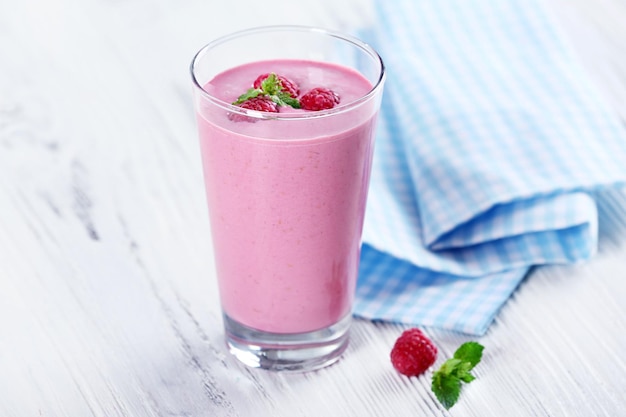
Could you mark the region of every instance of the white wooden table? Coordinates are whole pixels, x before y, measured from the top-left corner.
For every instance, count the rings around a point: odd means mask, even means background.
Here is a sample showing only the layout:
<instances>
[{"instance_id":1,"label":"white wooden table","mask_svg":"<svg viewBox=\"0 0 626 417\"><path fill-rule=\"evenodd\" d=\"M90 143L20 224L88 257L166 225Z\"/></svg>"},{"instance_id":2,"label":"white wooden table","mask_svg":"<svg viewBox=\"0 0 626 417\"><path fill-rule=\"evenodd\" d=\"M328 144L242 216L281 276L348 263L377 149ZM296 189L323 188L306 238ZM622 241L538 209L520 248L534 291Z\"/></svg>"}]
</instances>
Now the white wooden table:
<instances>
[{"instance_id":1,"label":"white wooden table","mask_svg":"<svg viewBox=\"0 0 626 417\"><path fill-rule=\"evenodd\" d=\"M351 344L343 359L332 367L308 374L277 374L245 368L225 353L216 291L188 68L193 53L209 40L232 31L262 24L297 23L347 30L373 18L365 0L303 2L283 0L269 2L198 0L179 1L31 0L0 0L0 417L72 416L361 416L626 416L626 196L618 194L615 205L605 208L605 218L622 219L612 229L603 227L599 255L588 264L535 269L502 310L487 334L478 340L486 346L484 360L475 370L478 379L464 388L459 403L447 413L431 394L429 376L410 379L399 376L389 364L388 352L403 326L355 322ZM619 0L550 0L549 4L585 65L612 106L626 122L626 4ZM441 351L436 367L468 336L443 331L427 330Z\"/></svg>"}]
</instances>

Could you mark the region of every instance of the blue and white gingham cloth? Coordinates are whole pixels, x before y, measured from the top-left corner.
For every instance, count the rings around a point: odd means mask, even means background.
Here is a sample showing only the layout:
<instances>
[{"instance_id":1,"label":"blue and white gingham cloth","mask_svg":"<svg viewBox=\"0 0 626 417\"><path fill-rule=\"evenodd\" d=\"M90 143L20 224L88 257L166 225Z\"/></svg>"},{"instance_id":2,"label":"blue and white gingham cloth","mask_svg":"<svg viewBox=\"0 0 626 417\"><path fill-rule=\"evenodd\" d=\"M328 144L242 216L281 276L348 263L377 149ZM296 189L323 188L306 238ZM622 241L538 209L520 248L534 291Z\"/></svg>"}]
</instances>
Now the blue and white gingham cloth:
<instances>
[{"instance_id":1,"label":"blue and white gingham cloth","mask_svg":"<svg viewBox=\"0 0 626 417\"><path fill-rule=\"evenodd\" d=\"M383 100L366 219L355 313L359 317L443 328L476 335L483 335L499 310L533 265L578 262L595 254L597 242L597 208L590 191L625 183L626 177L626 133L616 116L605 106L537 0L513 1L489 0L381 0L376 3L377 26L362 36L376 48L386 63L388 76Z\"/></svg>"}]
</instances>

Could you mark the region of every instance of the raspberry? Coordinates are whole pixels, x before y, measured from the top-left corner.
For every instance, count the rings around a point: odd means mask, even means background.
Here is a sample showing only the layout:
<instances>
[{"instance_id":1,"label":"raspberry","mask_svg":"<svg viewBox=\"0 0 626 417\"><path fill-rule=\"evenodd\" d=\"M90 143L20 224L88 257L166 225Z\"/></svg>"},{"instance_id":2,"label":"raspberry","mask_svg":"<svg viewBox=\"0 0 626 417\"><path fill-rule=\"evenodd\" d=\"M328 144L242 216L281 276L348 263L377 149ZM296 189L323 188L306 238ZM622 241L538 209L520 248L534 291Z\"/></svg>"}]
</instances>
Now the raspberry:
<instances>
[{"instance_id":1,"label":"raspberry","mask_svg":"<svg viewBox=\"0 0 626 417\"><path fill-rule=\"evenodd\" d=\"M269 99L264 97L255 97L245 101L239 105L239 107L251 110L266 112L278 112L278 109L276 103Z\"/></svg>"},{"instance_id":2,"label":"raspberry","mask_svg":"<svg viewBox=\"0 0 626 417\"><path fill-rule=\"evenodd\" d=\"M340 98L336 93L329 89L321 87L317 87L312 89L301 97L300 100L301 107L306 110L310 110L315 111L329 109L335 107L335 105L339 104Z\"/></svg>"},{"instance_id":3,"label":"raspberry","mask_svg":"<svg viewBox=\"0 0 626 417\"><path fill-rule=\"evenodd\" d=\"M279 111L276 103L269 99L264 97L254 97L245 101L238 105L240 107L246 109L264 112L270 112L275 113ZM256 122L257 119L233 113L229 113L229 119L233 121L240 122L238 121Z\"/></svg>"},{"instance_id":4,"label":"raspberry","mask_svg":"<svg viewBox=\"0 0 626 417\"><path fill-rule=\"evenodd\" d=\"M299 89L296 83L289 79L283 76L276 74L276 78L277 78L280 84L280 90L288 94L293 98L297 97L299 93ZM261 89L261 83L271 74L267 73L259 76L253 83L253 87L257 89Z\"/></svg>"},{"instance_id":5,"label":"raspberry","mask_svg":"<svg viewBox=\"0 0 626 417\"><path fill-rule=\"evenodd\" d=\"M400 373L407 376L417 376L421 374L434 364L437 354L437 348L420 330L416 328L405 330L396 341L391 351L390 357L393 367Z\"/></svg>"}]
</instances>

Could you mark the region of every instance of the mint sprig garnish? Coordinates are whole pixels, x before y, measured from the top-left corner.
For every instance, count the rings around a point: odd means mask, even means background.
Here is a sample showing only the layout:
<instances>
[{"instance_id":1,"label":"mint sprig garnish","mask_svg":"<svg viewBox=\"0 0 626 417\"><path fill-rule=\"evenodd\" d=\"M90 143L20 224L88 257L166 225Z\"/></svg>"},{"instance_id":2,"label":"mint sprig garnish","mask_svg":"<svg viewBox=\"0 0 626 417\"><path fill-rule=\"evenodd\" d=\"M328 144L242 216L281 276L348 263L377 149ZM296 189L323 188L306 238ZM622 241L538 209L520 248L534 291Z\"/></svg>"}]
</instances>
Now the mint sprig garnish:
<instances>
[{"instance_id":1,"label":"mint sprig garnish","mask_svg":"<svg viewBox=\"0 0 626 417\"><path fill-rule=\"evenodd\" d=\"M252 98L261 96L265 96L275 103L280 106L290 106L297 109L300 108L300 101L292 97L289 93L285 92L282 87L282 83L275 73L270 73L261 83L260 88L250 88L236 100L233 104L236 105L240 104Z\"/></svg>"},{"instance_id":2,"label":"mint sprig garnish","mask_svg":"<svg viewBox=\"0 0 626 417\"><path fill-rule=\"evenodd\" d=\"M476 342L465 342L455 352L453 356L441 365L440 369L434 372L432 376L432 383L431 388L437 398L446 409L450 409L458 400L460 393L462 382L469 383L476 378L469 372L481 361L484 346Z\"/></svg>"},{"instance_id":3,"label":"mint sprig garnish","mask_svg":"<svg viewBox=\"0 0 626 417\"><path fill-rule=\"evenodd\" d=\"M237 100L231 104L237 105L242 103L248 100L256 97L264 93L259 89L251 88L247 90L247 92L239 96Z\"/></svg>"}]
</instances>

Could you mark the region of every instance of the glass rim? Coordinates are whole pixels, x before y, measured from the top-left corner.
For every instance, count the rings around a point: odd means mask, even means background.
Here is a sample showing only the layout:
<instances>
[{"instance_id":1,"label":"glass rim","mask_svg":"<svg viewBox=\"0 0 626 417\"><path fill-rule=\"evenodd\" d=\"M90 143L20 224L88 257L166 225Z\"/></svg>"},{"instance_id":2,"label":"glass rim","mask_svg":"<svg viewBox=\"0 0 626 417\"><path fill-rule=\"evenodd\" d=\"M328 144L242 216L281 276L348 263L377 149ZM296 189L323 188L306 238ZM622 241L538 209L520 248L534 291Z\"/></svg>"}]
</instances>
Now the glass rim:
<instances>
[{"instance_id":1,"label":"glass rim","mask_svg":"<svg viewBox=\"0 0 626 417\"><path fill-rule=\"evenodd\" d=\"M193 57L190 66L190 71L194 87L209 101L229 112L257 119L288 120L295 120L319 118L339 113L343 113L368 101L382 88L386 75L386 70L383 60L374 48L356 37L340 32L313 26L291 25L271 25L255 27L237 31L217 38L201 47ZM364 51L378 63L380 67L378 78L369 91L358 99L345 104L341 104L331 109L301 113L274 113L257 111L243 108L217 98L206 91L196 77L196 68L199 61L209 50L230 40L259 33L276 32L283 32L290 31L316 33L345 41L354 45Z\"/></svg>"}]
</instances>

